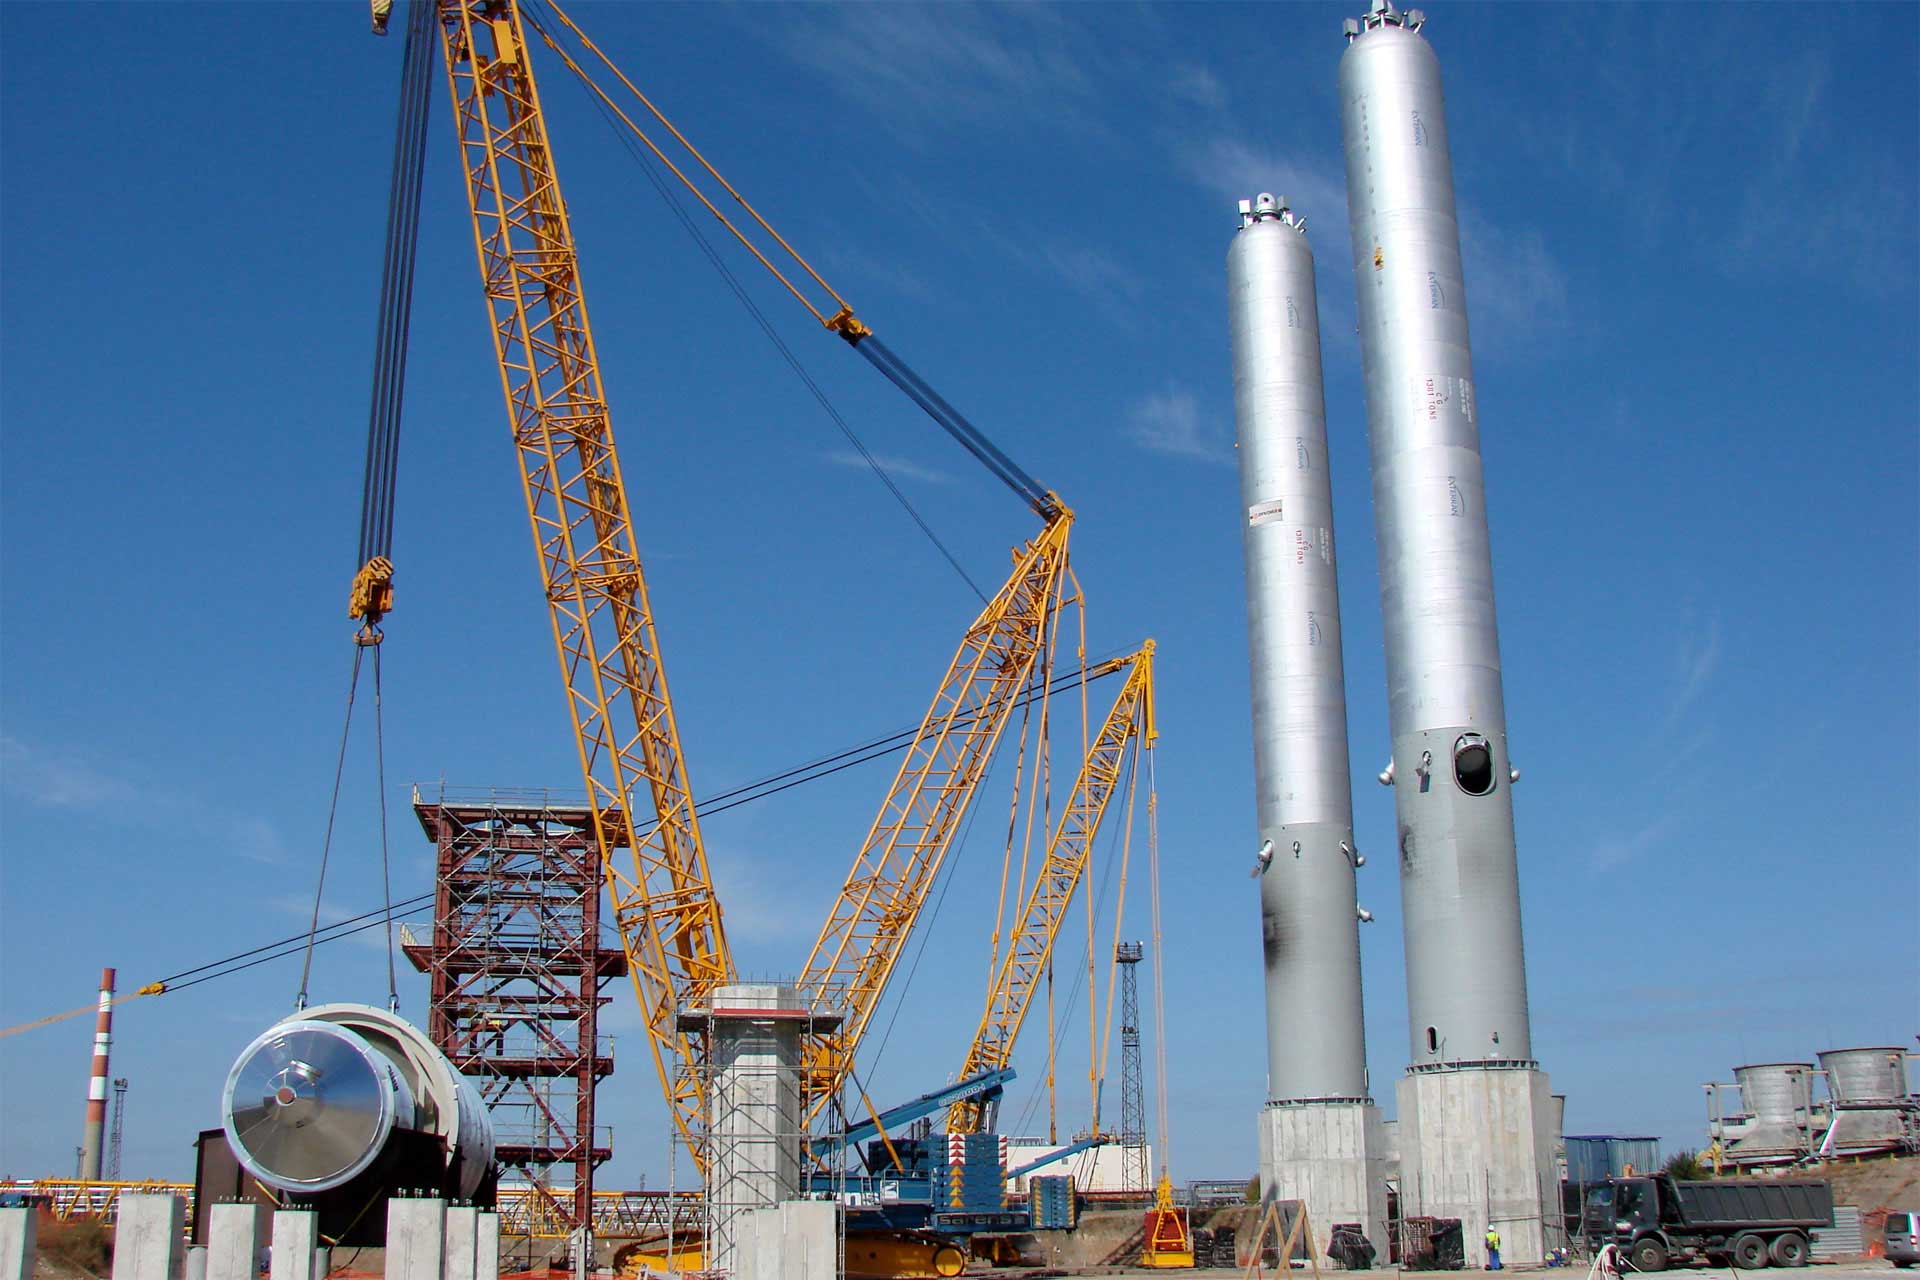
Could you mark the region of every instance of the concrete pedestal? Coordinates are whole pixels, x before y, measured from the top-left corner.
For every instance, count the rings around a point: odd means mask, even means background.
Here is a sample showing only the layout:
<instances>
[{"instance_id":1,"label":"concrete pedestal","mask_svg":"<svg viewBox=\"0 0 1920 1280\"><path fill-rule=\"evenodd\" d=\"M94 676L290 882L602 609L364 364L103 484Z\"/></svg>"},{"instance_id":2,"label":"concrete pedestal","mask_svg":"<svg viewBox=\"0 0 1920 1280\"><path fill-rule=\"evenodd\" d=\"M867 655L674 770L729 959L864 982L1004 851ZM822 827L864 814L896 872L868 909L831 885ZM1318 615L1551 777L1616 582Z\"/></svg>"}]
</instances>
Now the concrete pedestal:
<instances>
[{"instance_id":1,"label":"concrete pedestal","mask_svg":"<svg viewBox=\"0 0 1920 1280\"><path fill-rule=\"evenodd\" d=\"M1484 1235L1491 1224L1502 1236L1502 1259L1507 1265L1540 1265L1549 1246L1545 1216L1558 1205L1553 1151L1556 1139L1553 1100L1547 1074L1530 1067L1465 1066L1408 1073L1398 1084L1401 1210L1404 1216L1456 1217L1462 1221L1467 1270L1480 1270L1486 1263Z\"/></svg>"},{"instance_id":2,"label":"concrete pedestal","mask_svg":"<svg viewBox=\"0 0 1920 1280\"><path fill-rule=\"evenodd\" d=\"M1261 1112L1259 1126L1260 1176L1263 1199L1297 1200L1306 1204L1317 1257L1324 1259L1335 1223L1361 1222L1382 1266L1388 1255L1387 1203L1384 1154L1386 1146L1380 1109L1370 1102L1343 1101L1270 1104Z\"/></svg>"},{"instance_id":3,"label":"concrete pedestal","mask_svg":"<svg viewBox=\"0 0 1920 1280\"><path fill-rule=\"evenodd\" d=\"M775 1207L744 1211L737 1219L734 1280L829 1280L839 1274L837 1206L829 1201L786 1201Z\"/></svg>"},{"instance_id":4,"label":"concrete pedestal","mask_svg":"<svg viewBox=\"0 0 1920 1280\"><path fill-rule=\"evenodd\" d=\"M118 1197L115 1249L111 1280L175 1280L181 1270L185 1203L182 1197L167 1194L129 1193Z\"/></svg>"},{"instance_id":5,"label":"concrete pedestal","mask_svg":"<svg viewBox=\"0 0 1920 1280\"><path fill-rule=\"evenodd\" d=\"M500 1218L496 1212L482 1211L476 1217L475 1280L499 1280Z\"/></svg>"},{"instance_id":6,"label":"concrete pedestal","mask_svg":"<svg viewBox=\"0 0 1920 1280\"><path fill-rule=\"evenodd\" d=\"M270 1280L323 1280L324 1272L319 1269L317 1255L319 1239L317 1229L318 1216L315 1212L281 1209L273 1215L271 1234Z\"/></svg>"},{"instance_id":7,"label":"concrete pedestal","mask_svg":"<svg viewBox=\"0 0 1920 1280\"><path fill-rule=\"evenodd\" d=\"M442 1273L443 1280L475 1280L476 1270L478 1209L466 1206L451 1206L446 1209L444 1223L444 1249Z\"/></svg>"},{"instance_id":8,"label":"concrete pedestal","mask_svg":"<svg viewBox=\"0 0 1920 1280\"><path fill-rule=\"evenodd\" d=\"M264 1235L263 1211L259 1205L251 1203L220 1203L212 1206L208 1226L207 1280L257 1280Z\"/></svg>"},{"instance_id":9,"label":"concrete pedestal","mask_svg":"<svg viewBox=\"0 0 1920 1280\"><path fill-rule=\"evenodd\" d=\"M438 1198L396 1198L388 1202L388 1224L385 1254L385 1280L442 1280L446 1248L446 1204Z\"/></svg>"},{"instance_id":10,"label":"concrete pedestal","mask_svg":"<svg viewBox=\"0 0 1920 1280\"><path fill-rule=\"evenodd\" d=\"M37 1246L37 1222L34 1209L25 1207L0 1209L0 1280L32 1280Z\"/></svg>"}]
</instances>

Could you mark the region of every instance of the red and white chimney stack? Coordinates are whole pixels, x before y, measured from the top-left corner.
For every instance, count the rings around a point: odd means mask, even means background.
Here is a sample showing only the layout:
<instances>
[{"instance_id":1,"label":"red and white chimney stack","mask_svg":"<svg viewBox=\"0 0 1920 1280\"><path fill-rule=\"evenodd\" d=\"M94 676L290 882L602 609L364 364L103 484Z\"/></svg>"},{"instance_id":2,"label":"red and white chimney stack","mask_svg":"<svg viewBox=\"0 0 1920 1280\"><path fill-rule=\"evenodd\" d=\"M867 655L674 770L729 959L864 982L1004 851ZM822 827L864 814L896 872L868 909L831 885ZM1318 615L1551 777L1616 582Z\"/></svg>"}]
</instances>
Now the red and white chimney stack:
<instances>
[{"instance_id":1,"label":"red and white chimney stack","mask_svg":"<svg viewBox=\"0 0 1920 1280\"><path fill-rule=\"evenodd\" d=\"M112 967L102 970L80 1170L82 1180L96 1181L101 1178L107 1113L110 1072L109 1066L112 1010L116 972Z\"/></svg>"}]
</instances>

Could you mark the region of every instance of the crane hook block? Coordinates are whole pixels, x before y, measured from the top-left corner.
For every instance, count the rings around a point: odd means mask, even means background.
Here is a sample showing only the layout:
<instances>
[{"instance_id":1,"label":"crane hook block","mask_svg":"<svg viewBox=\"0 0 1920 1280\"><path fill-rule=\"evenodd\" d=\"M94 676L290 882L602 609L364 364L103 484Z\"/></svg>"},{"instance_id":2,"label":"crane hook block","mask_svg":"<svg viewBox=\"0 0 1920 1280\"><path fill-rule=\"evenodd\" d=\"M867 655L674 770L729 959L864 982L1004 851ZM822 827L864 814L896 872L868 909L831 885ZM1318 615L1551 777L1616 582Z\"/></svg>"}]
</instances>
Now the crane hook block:
<instances>
[{"instance_id":1,"label":"crane hook block","mask_svg":"<svg viewBox=\"0 0 1920 1280\"><path fill-rule=\"evenodd\" d=\"M392 580L394 569L392 562L384 556L375 556L367 561L355 575L350 592L349 617L356 620L364 619L371 625L392 608L393 598Z\"/></svg>"}]
</instances>

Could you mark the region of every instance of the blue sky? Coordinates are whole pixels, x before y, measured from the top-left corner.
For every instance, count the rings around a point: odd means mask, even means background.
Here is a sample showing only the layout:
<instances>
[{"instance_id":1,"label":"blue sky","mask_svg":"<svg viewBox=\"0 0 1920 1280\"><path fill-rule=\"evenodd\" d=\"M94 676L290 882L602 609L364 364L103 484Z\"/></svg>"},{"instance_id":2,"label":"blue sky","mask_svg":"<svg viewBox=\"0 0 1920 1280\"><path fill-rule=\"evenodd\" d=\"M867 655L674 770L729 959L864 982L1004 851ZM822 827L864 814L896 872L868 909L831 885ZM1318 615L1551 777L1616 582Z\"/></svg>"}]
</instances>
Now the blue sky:
<instances>
[{"instance_id":1,"label":"blue sky","mask_svg":"<svg viewBox=\"0 0 1920 1280\"><path fill-rule=\"evenodd\" d=\"M1917 41L1912 7L1434 6L1428 31L1446 70L1501 610L1536 1048L1578 1132L1646 1132L1697 1145L1705 1079L1838 1045L1908 1042L1918 1022L1916 493L1920 332L1915 141ZM342 606L352 561L399 40L372 40L359 5L0 5L2 579L0 583L0 1026L88 1002L103 963L132 985L291 933L305 920L350 655ZM1335 84L1343 6L586 6L578 16L909 361L1081 514L1074 545L1096 654L1158 638L1169 1067L1176 1178L1250 1173L1264 1070L1244 623L1223 273L1236 199L1267 189L1291 196L1318 250L1356 779L1385 760L1388 730ZM557 66L543 82L696 793L710 794L916 720L971 611L969 592L847 451ZM431 853L404 809L410 781L578 787L491 357L441 91L430 136L397 535L400 597L387 648L387 751L402 894L427 887ZM888 778L873 766L712 818L706 832L742 970L796 970ZM126 1171L184 1177L233 1055L290 1005L298 972L290 962L122 1008L114 1071L130 1078ZM975 576L995 580L1034 519L865 366L769 289L762 306ZM865 1072L877 1098L913 1095L954 1071L977 1016L1008 771L991 780L886 1054ZM81 1125L90 1029L83 1019L0 1041L0 1174L69 1172ZM1362 872L1369 1057L1376 1095L1389 1107L1407 1049L1393 858ZM664 1115L628 993L616 989L608 1020L625 1045L601 1106L618 1151L602 1185L665 1181ZM354 752L328 910L345 915L378 901L369 753ZM316 996L379 1000L385 961L371 934L321 953ZM1391 847L1392 793L1369 784L1354 797L1362 849ZM1085 1123L1084 1050L1066 1037L1062 1127ZM424 983L407 977L402 1011L423 1015Z\"/></svg>"}]
</instances>

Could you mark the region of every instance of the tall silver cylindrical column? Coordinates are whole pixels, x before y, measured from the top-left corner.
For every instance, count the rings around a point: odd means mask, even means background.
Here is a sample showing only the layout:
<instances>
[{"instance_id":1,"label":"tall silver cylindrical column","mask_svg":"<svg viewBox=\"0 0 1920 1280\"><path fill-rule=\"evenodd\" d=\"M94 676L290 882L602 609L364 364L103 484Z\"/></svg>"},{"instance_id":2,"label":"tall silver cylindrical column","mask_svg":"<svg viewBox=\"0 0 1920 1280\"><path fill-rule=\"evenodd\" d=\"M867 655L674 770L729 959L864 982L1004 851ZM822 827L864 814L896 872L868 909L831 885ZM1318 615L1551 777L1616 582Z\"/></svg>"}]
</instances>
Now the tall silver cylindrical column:
<instances>
[{"instance_id":1,"label":"tall silver cylindrical column","mask_svg":"<svg viewBox=\"0 0 1920 1280\"><path fill-rule=\"evenodd\" d=\"M1313 254L1301 221L1270 194L1251 201L1228 253L1228 290L1244 531L1258 849L1267 1010L1269 1100L1360 1099L1367 1095L1346 708Z\"/></svg>"},{"instance_id":2,"label":"tall silver cylindrical column","mask_svg":"<svg viewBox=\"0 0 1920 1280\"><path fill-rule=\"evenodd\" d=\"M1421 33L1423 15L1374 0L1366 17L1349 21L1339 78L1380 569L1392 747L1386 779L1395 786L1412 1065L1398 1087L1402 1213L1462 1219L1469 1267L1485 1263L1484 1232L1498 1228L1507 1260L1531 1265L1545 1257L1546 1223L1557 1208L1551 1085L1533 1060L1524 965L1507 738L1474 378L1444 104L1437 58Z\"/></svg>"},{"instance_id":3,"label":"tall silver cylindrical column","mask_svg":"<svg viewBox=\"0 0 1920 1280\"><path fill-rule=\"evenodd\" d=\"M1242 225L1228 252L1228 286L1246 558L1257 830L1267 1018L1268 1098L1257 1122L1263 1194L1315 1205L1313 1253L1327 1252L1334 1223L1358 1223L1380 1253L1387 1249L1383 1123L1367 1088L1355 876L1361 861L1353 840L1343 665L1313 257L1302 223L1273 195L1242 202Z\"/></svg>"},{"instance_id":4,"label":"tall silver cylindrical column","mask_svg":"<svg viewBox=\"0 0 1920 1280\"><path fill-rule=\"evenodd\" d=\"M1412 1062L1416 1065L1531 1058L1503 690L1466 300L1439 66L1415 11L1399 15L1386 0L1376 0L1371 14L1353 24L1339 76L1379 555L1401 869Z\"/></svg>"}]
</instances>

